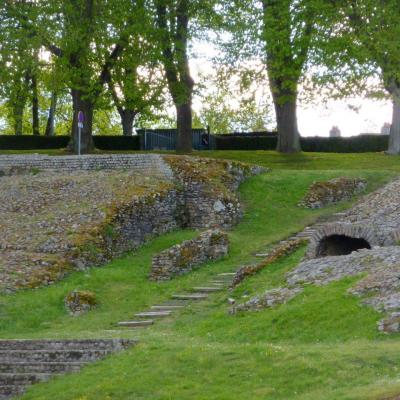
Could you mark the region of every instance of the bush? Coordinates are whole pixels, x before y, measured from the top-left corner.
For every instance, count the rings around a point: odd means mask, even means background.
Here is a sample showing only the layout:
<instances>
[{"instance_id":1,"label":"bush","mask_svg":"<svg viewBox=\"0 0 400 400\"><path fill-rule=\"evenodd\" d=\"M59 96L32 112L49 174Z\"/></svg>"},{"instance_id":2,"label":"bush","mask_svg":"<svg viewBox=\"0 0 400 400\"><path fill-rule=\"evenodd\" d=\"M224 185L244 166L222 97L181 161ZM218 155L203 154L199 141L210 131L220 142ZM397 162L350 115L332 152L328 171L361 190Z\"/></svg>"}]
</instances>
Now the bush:
<instances>
[{"instance_id":1,"label":"bush","mask_svg":"<svg viewBox=\"0 0 400 400\"><path fill-rule=\"evenodd\" d=\"M0 135L0 149L5 150L23 150L56 149L65 148L68 144L69 140L69 136L59 136L49 137L41 136L25 135L21 136L7 135Z\"/></svg>"}]
</instances>

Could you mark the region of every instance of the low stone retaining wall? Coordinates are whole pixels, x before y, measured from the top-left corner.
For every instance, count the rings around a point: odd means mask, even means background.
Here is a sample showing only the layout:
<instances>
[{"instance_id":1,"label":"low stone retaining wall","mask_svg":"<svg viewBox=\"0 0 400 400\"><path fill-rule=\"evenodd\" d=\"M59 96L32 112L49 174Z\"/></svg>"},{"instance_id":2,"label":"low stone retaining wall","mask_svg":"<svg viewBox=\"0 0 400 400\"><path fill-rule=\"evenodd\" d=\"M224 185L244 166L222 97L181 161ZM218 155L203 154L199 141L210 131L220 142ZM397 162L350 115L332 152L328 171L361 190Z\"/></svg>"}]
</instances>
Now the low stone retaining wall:
<instances>
[{"instance_id":1,"label":"low stone retaining wall","mask_svg":"<svg viewBox=\"0 0 400 400\"><path fill-rule=\"evenodd\" d=\"M210 260L216 260L227 255L229 243L227 234L219 230L210 230L203 233L197 238L193 240L186 241L181 244L172 247L164 251L153 257L150 278L152 280L167 280L171 279L175 276L182 275L189 272L197 266Z\"/></svg>"},{"instance_id":2,"label":"low stone retaining wall","mask_svg":"<svg viewBox=\"0 0 400 400\"><path fill-rule=\"evenodd\" d=\"M321 208L325 206L345 200L351 199L355 194L360 193L366 188L367 184L365 180L360 178L354 178L341 177L323 182L316 182L312 184L304 198L300 203L299 206L312 209Z\"/></svg>"},{"instance_id":3,"label":"low stone retaining wall","mask_svg":"<svg viewBox=\"0 0 400 400\"><path fill-rule=\"evenodd\" d=\"M82 170L89 171L107 169L111 170L120 169L127 169L134 170L147 176L159 177L163 178L172 179L173 175L170 167L166 164L161 156L156 154L133 154L131 155L117 154L104 155L60 156L32 155L0 155L0 176L31 170L50 170L71 171Z\"/></svg>"}]
</instances>

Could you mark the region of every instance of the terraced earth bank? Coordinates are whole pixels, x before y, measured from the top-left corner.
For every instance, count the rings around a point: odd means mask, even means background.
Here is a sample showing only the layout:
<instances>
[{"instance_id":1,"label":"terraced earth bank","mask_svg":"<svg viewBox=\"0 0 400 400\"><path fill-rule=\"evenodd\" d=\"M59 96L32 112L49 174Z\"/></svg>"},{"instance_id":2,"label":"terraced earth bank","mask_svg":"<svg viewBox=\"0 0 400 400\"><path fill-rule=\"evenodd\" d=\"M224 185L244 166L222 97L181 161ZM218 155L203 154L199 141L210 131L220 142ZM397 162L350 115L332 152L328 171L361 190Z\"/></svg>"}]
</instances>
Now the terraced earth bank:
<instances>
[{"instance_id":1,"label":"terraced earth bank","mask_svg":"<svg viewBox=\"0 0 400 400\"><path fill-rule=\"evenodd\" d=\"M13 159L9 157L1 162L0 187L0 292L12 292L19 288L33 288L49 284L61 278L71 271L104 264L114 257L140 246L150 238L178 228L185 227L200 229L212 226L230 227L240 220L241 208L239 200L235 192L239 184L247 177L260 171L243 164L174 156L164 157L149 155L151 163L142 155L137 155L141 160L123 159L119 156L104 158L99 161L92 156L81 161L34 157L30 160ZM68 168L71 162L75 168Z\"/></svg>"}]
</instances>

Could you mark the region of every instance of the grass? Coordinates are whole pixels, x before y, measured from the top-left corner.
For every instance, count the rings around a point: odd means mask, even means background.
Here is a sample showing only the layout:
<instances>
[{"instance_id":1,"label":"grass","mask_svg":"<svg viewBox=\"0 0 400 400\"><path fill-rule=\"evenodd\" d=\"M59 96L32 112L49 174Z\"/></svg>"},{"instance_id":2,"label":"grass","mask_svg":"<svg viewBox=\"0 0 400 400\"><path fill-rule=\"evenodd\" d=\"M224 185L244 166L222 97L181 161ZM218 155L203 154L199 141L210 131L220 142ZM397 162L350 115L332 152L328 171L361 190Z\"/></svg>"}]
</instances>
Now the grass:
<instances>
[{"instance_id":1,"label":"grass","mask_svg":"<svg viewBox=\"0 0 400 400\"><path fill-rule=\"evenodd\" d=\"M285 274L299 262L304 249L278 261L244 283L232 292L212 295L210 300L193 305L176 316L159 322L152 328L140 331L116 331L115 322L127 318L151 305L168 298L173 292L204 283L218 272L235 270L240 265L254 261L253 254L325 216L349 206L349 202L321 210L306 210L296 206L311 182L344 175L366 177L371 191L396 175L398 158L381 158L377 154L368 164L366 155L337 156L335 166L333 158L316 161L313 156L306 162L290 157L286 168L277 168L285 159L272 152L246 152L246 161L258 162L262 158L276 161L274 171L251 179L241 186L242 199L246 209L244 220L230 233L231 249L228 258L209 264L188 275L160 284L147 281L152 254L195 235L193 231L178 231L156 239L136 252L114 261L106 267L74 274L58 284L47 288L0 297L0 338L35 338L134 337L140 340L139 345L123 353L87 367L79 374L62 376L46 384L34 385L23 398L28 399L92 400L103 399L264 399L279 400L366 399L375 400L400 392L400 344L398 335L386 336L377 332L376 323L382 317L372 309L360 306L359 300L347 294L347 290L358 278L346 279L323 288L311 287L285 305L255 313L228 315L227 296L244 301L250 296L283 284ZM97 295L101 304L99 308L83 316L75 318L68 316L63 307L63 297L75 288L93 290ZM227 152L227 158L241 158L237 152ZM388 162L385 168L376 165Z\"/></svg>"}]
</instances>

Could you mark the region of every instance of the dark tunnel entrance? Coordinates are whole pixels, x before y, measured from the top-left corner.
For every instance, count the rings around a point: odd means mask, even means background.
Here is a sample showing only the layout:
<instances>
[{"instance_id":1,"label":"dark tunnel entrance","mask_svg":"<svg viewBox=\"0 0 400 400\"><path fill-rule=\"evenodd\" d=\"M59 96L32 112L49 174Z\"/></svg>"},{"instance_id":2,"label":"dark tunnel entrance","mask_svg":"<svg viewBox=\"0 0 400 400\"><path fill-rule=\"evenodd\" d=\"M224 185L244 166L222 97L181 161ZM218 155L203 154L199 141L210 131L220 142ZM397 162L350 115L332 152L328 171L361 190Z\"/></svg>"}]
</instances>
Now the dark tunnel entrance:
<instances>
[{"instance_id":1,"label":"dark tunnel entrance","mask_svg":"<svg viewBox=\"0 0 400 400\"><path fill-rule=\"evenodd\" d=\"M371 249L370 245L365 239L359 238L355 238L343 235L332 235L323 238L320 242L317 251L317 257L335 256L346 255L360 249Z\"/></svg>"}]
</instances>

